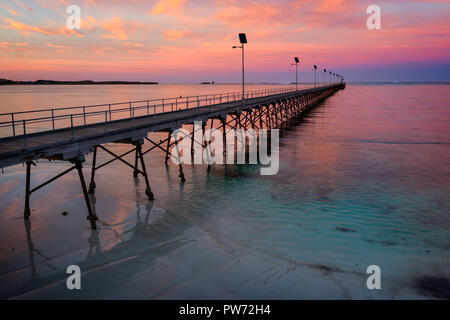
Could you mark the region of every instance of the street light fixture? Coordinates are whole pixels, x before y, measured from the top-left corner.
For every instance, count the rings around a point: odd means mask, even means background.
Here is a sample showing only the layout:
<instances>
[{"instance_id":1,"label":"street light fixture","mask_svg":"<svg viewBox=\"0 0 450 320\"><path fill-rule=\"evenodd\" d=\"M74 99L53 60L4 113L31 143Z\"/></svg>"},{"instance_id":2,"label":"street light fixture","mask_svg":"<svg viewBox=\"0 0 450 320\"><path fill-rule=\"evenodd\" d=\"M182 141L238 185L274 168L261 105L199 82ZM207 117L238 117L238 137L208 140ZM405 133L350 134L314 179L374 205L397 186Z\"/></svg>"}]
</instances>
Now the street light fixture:
<instances>
[{"instance_id":1,"label":"street light fixture","mask_svg":"<svg viewBox=\"0 0 450 320\"><path fill-rule=\"evenodd\" d=\"M299 59L298 57L294 57L295 63L294 63L290 65L295 65L296 67L296 92L298 89L298 69Z\"/></svg>"},{"instance_id":2,"label":"street light fixture","mask_svg":"<svg viewBox=\"0 0 450 320\"><path fill-rule=\"evenodd\" d=\"M327 71L325 70L327 69L323 69L324 75L324 87L325 85L325 75Z\"/></svg>"},{"instance_id":3,"label":"street light fixture","mask_svg":"<svg viewBox=\"0 0 450 320\"><path fill-rule=\"evenodd\" d=\"M244 50L244 46L247 42L246 34L244 33L239 33L239 41L240 39L241 46L234 46L232 47L233 49L240 48L242 49L242 100L245 100L245 69Z\"/></svg>"}]
</instances>

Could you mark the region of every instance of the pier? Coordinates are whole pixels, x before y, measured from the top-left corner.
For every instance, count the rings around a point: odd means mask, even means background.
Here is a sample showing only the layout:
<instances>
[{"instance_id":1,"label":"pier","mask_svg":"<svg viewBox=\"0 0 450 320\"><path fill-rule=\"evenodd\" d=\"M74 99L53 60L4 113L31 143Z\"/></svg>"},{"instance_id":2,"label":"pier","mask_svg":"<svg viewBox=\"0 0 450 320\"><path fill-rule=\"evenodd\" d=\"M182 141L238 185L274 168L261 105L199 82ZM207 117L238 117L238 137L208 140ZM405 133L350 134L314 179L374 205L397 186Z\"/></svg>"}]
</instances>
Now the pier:
<instances>
[{"instance_id":1,"label":"pier","mask_svg":"<svg viewBox=\"0 0 450 320\"><path fill-rule=\"evenodd\" d=\"M88 219L92 228L96 229L96 216L89 198L89 193L94 193L96 188L95 172L114 161L119 161L129 168L135 177L141 175L146 182L146 196L153 201L150 175L146 168L144 158L149 152L158 149L164 151L166 165L171 154L170 149L177 146L177 141L172 141L171 136L173 131L183 127L190 128L194 134L194 122L201 121L203 132L209 120L212 128L216 120L225 140L227 130L239 128L266 129L280 129L299 117L319 103L336 92L345 88L345 83L341 82L319 87L301 90L291 89L280 89L251 91L243 93L230 93L151 100L134 101L122 103L37 110L0 114L0 168L22 163L26 164L26 179L24 213L24 218L29 220L31 195L43 187L70 172L77 171L88 211ZM39 159L67 161L71 165L68 169L35 187L31 187L31 175L33 167ZM93 154L90 179L88 185L83 174L83 164L86 154ZM130 144L130 150L122 154L116 154L107 148L108 143ZM102 164L97 164L97 154L100 150L109 154L114 158ZM154 141L148 137L148 133L162 133L167 133L167 139ZM130 163L123 158L130 154L134 154L134 162ZM181 163L179 167L181 182L185 180ZM201 142L203 148L208 147Z\"/></svg>"}]
</instances>

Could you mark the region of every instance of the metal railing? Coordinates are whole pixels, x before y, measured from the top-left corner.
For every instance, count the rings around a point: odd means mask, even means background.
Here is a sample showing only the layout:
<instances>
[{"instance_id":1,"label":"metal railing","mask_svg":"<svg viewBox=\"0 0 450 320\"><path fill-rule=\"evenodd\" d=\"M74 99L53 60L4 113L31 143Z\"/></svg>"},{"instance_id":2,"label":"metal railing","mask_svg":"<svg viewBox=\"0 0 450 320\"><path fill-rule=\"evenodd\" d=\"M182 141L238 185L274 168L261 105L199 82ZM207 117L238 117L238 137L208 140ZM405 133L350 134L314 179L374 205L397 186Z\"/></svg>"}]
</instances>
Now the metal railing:
<instances>
[{"instance_id":1,"label":"metal railing","mask_svg":"<svg viewBox=\"0 0 450 320\"><path fill-rule=\"evenodd\" d=\"M117 103L71 107L46 109L4 113L0 113L0 139L5 138L19 136L26 136L31 133L71 128L72 132L75 127L85 126L91 124L108 123L116 120L133 119L136 117L156 115L162 113L177 111L214 105L218 104L238 101L242 101L242 93L223 93L219 94L203 95L147 100L133 101ZM245 99L252 99L266 96L291 92L295 91L295 88L287 88L283 89L270 89L250 91L245 93Z\"/></svg>"}]
</instances>

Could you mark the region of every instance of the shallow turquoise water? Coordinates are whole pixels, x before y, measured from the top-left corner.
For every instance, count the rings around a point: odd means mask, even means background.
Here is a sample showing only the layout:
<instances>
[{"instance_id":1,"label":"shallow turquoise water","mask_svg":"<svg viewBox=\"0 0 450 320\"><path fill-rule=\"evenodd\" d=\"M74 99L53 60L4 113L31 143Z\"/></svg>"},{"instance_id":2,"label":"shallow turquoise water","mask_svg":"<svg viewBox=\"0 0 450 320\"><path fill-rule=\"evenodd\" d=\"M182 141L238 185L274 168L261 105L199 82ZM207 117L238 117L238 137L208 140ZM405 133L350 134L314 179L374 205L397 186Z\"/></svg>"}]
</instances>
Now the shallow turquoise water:
<instances>
[{"instance_id":1,"label":"shallow turquoise water","mask_svg":"<svg viewBox=\"0 0 450 320\"><path fill-rule=\"evenodd\" d=\"M260 176L257 165L213 166L209 174L205 166L184 166L186 183L180 184L176 165L171 164L167 170L163 165L164 154L156 152L146 159L156 200L152 203L145 199L143 179L134 180L130 170L117 162L97 172L96 211L101 220L99 232L92 232L84 218L86 212L76 176L66 176L32 197L32 219L29 227L31 245L26 236L27 225L21 221L25 170L22 166L7 167L0 177L0 297L56 298L290 298L433 298L433 292L420 290L416 282L425 277L449 279L450 247L450 92L448 85L348 85L346 89L327 99L294 128L282 134L280 142L280 172L274 176ZM65 267L76 263L85 272L83 290L70 293L65 287ZM40 162L32 177L35 184L65 169L67 164ZM382 291L368 291L365 285L367 265L379 265L382 273ZM122 145L110 145L111 149L118 153L128 149ZM110 158L101 152L100 162Z\"/></svg>"}]
</instances>

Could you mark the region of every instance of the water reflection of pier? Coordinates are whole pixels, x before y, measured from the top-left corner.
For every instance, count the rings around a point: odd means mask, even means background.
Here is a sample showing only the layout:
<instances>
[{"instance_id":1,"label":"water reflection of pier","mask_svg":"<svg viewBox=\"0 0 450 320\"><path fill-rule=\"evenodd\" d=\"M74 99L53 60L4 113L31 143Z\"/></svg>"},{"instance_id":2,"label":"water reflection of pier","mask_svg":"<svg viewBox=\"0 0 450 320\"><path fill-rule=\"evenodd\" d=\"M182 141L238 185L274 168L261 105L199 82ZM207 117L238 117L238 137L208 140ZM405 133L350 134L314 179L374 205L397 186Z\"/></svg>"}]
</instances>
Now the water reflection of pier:
<instances>
[{"instance_id":1,"label":"water reflection of pier","mask_svg":"<svg viewBox=\"0 0 450 320\"><path fill-rule=\"evenodd\" d=\"M75 261L71 260L70 264L76 264L81 268L83 282L90 273L99 273L103 269L114 267L122 268L127 271L120 274L131 278L135 275L148 269L162 250L167 253L180 247L186 243L182 236L185 231L192 226L187 221L176 215L166 211L163 216L157 213L158 209L154 208L152 201L144 204L138 204L135 223L129 229L121 230L128 225L121 224L117 225L110 225L100 220L101 229L92 229L87 239L87 245L82 258L75 257ZM25 220L24 225L27 241L28 249L29 269L32 276L24 283L24 287L12 290L14 297L19 298L36 290L41 290L50 287L53 294L61 294L59 298L71 292L66 287L66 281L68 276L66 272L67 262L64 267L58 266L59 262L54 262L34 245L32 235L32 224L30 220ZM110 232L114 233L122 239L106 249L102 250L100 231L104 234ZM102 286L112 285L111 291L118 283L114 279L108 284L103 282ZM95 196L91 195L90 199L95 213ZM126 280L118 279L119 283ZM41 261L37 262L38 255ZM154 217L156 212L159 217ZM13 283L8 286L15 286Z\"/></svg>"}]
</instances>

